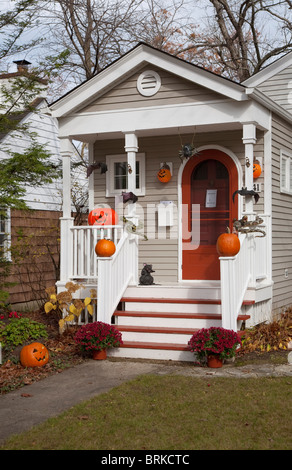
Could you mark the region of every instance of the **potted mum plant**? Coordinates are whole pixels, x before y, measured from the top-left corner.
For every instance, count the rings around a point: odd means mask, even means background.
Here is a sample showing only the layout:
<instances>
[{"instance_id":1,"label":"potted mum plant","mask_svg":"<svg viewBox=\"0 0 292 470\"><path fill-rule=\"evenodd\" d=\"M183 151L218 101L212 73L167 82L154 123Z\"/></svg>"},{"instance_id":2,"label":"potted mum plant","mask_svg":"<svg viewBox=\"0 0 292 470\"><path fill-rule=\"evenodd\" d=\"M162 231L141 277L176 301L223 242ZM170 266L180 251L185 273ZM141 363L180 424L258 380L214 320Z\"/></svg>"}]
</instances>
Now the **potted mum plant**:
<instances>
[{"instance_id":1,"label":"potted mum plant","mask_svg":"<svg viewBox=\"0 0 292 470\"><path fill-rule=\"evenodd\" d=\"M224 360L234 357L236 352L237 347L241 345L241 340L238 334L232 330L225 329L220 327L211 327L207 329L204 328L199 330L193 335L188 343L190 350L196 354L201 363L207 361L208 367L222 367Z\"/></svg>"},{"instance_id":2,"label":"potted mum plant","mask_svg":"<svg viewBox=\"0 0 292 470\"><path fill-rule=\"evenodd\" d=\"M75 341L80 347L83 352L91 352L93 359L106 359L107 355L107 349L113 347L119 347L122 343L122 336L120 332L113 326L109 324L98 321L81 326L75 336Z\"/></svg>"}]
</instances>

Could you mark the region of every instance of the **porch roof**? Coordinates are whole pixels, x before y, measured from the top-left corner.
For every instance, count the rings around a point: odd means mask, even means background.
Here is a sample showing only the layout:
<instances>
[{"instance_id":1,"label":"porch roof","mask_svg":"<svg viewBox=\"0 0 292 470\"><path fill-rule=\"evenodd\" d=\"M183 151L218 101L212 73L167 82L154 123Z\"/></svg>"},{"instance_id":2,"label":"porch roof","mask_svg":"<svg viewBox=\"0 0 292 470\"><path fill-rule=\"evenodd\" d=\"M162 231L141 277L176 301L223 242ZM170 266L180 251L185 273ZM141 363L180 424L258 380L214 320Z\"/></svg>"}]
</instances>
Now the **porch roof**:
<instances>
[{"instance_id":1,"label":"porch roof","mask_svg":"<svg viewBox=\"0 0 292 470\"><path fill-rule=\"evenodd\" d=\"M260 102L258 95L256 100L253 95L249 95L248 90L245 86L211 72L140 42L136 47L102 71L96 76L77 87L54 103L50 105L51 114L59 120L59 138L69 138L87 142L93 142L97 140L121 138L125 133L134 132L138 137L152 135L171 135L179 129L181 133L193 133L195 126L197 132L220 131L242 129L242 123L253 122L261 129L269 129L269 114L266 102ZM157 67L214 93L218 98L206 101L150 106L142 106L138 108L116 109L90 112L86 107L125 80L146 65L152 67Z\"/></svg>"}]
</instances>

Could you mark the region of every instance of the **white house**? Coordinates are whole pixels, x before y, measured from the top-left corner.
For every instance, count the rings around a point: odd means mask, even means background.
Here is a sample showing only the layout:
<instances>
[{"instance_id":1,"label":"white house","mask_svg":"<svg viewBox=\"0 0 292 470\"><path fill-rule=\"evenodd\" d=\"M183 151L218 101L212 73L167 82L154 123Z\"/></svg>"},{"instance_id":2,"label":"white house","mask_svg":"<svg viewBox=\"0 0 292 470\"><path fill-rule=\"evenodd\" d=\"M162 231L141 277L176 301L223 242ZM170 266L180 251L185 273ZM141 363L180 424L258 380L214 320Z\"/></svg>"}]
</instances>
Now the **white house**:
<instances>
[{"instance_id":1,"label":"white house","mask_svg":"<svg viewBox=\"0 0 292 470\"><path fill-rule=\"evenodd\" d=\"M292 72L292 54L287 55L245 82L239 84L141 43L97 75L50 105L52 116L58 120L61 153L63 160L63 215L61 219L61 273L57 288L64 291L67 280L80 281L88 288L97 286L97 309L93 318L113 323L122 331L124 345L111 354L129 357L149 357L185 360L190 359L187 343L195 328L218 325L235 330L269 320L292 303L292 170L291 96ZM91 163L107 163L107 173L93 171L89 178L89 209L110 207L118 213L119 219L113 226L99 224L75 227L71 215L70 184L70 160L73 152L72 139L88 143ZM238 231L241 246L238 255L230 257L219 257L216 248L217 237L228 227ZM97 238L112 237L116 244L116 253L110 258L97 258L94 251ZM152 264L154 284L139 284L143 264ZM165 184L156 175L165 163L171 171L171 180ZM121 198L124 191L134 193L138 198L137 202L122 203ZM255 179L252 168L255 161L261 165L261 175ZM137 227L135 234L131 234L131 223ZM190 155L183 152L194 148Z\"/></svg>"},{"instance_id":2,"label":"white house","mask_svg":"<svg viewBox=\"0 0 292 470\"><path fill-rule=\"evenodd\" d=\"M31 211L9 210L7 216L0 219L0 245L12 262L12 275L8 280L15 285L9 288L11 304L18 305L30 302L45 297L44 290L45 286L55 281L55 269L44 245L48 245L57 263L58 263L58 231L60 212L62 205L62 197L61 184L55 182L44 187L35 187L27 186L25 200ZM0 159L9 158L9 152L24 152L31 144L30 133L34 133L39 144L44 145L47 150L51 154L51 158L56 164L59 158L58 120L43 112L47 107L46 97L47 93L47 84L41 79L37 97L32 101L33 111L24 108L19 116L20 124L28 126L29 132L12 131L0 135ZM14 80L20 77L25 78L28 71L28 63L20 60L16 72L9 73L0 75L0 114L5 112L7 104L3 90L12 87ZM11 242L15 242L20 235L24 237L31 237L31 248L26 259L22 260L21 265L17 264L10 253Z\"/></svg>"}]
</instances>

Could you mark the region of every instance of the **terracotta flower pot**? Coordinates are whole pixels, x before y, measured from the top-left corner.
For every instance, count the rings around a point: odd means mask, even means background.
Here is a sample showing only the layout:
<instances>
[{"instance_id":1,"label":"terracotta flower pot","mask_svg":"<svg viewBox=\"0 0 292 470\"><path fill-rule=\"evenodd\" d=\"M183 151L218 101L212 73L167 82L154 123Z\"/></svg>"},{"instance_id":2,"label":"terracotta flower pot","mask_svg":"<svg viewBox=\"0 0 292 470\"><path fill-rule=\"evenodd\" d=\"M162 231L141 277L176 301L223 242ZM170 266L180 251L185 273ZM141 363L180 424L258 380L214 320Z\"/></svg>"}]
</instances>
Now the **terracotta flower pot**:
<instances>
[{"instance_id":1,"label":"terracotta flower pot","mask_svg":"<svg viewBox=\"0 0 292 470\"><path fill-rule=\"evenodd\" d=\"M105 360L107 357L107 353L106 349L101 350L95 351L94 351L92 356L94 360Z\"/></svg>"},{"instance_id":2,"label":"terracotta flower pot","mask_svg":"<svg viewBox=\"0 0 292 470\"><path fill-rule=\"evenodd\" d=\"M223 366L223 360L218 357L220 356L214 355L208 355L207 358L207 363L208 367L213 368L219 368Z\"/></svg>"}]
</instances>

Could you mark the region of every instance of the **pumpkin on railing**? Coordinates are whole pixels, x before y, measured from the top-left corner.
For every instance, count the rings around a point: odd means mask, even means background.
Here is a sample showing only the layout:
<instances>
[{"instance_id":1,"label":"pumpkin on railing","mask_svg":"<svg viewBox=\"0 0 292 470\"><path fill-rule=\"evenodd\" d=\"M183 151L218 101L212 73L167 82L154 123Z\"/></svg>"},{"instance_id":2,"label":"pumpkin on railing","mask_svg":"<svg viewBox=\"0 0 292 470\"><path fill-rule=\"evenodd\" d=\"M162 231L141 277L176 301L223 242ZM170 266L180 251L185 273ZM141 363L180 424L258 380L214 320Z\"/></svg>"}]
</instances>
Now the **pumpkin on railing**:
<instances>
[{"instance_id":1,"label":"pumpkin on railing","mask_svg":"<svg viewBox=\"0 0 292 470\"><path fill-rule=\"evenodd\" d=\"M231 228L227 227L227 231L219 236L217 240L216 247L218 254L221 256L231 257L236 255L240 250L240 241L238 237L235 233L231 233L230 229Z\"/></svg>"},{"instance_id":2,"label":"pumpkin on railing","mask_svg":"<svg viewBox=\"0 0 292 470\"><path fill-rule=\"evenodd\" d=\"M102 257L111 257L115 253L116 249L114 242L111 240L106 239L102 239L98 241L95 247L95 252L97 256Z\"/></svg>"}]
</instances>

